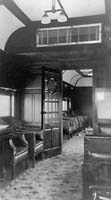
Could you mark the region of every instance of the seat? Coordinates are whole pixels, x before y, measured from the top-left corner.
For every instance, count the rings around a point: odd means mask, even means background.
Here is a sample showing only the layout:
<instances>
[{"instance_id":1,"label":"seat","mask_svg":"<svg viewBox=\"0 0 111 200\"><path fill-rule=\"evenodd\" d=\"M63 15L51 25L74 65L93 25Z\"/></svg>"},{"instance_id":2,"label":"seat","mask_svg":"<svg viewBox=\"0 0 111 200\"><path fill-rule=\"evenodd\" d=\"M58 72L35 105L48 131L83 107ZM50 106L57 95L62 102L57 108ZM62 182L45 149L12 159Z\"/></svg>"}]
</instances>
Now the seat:
<instances>
[{"instance_id":1,"label":"seat","mask_svg":"<svg viewBox=\"0 0 111 200\"><path fill-rule=\"evenodd\" d=\"M38 125L38 127L31 124L27 122L21 120L15 119L15 118L11 116L6 116L8 117L2 117L2 119L3 121L11 126L16 134L17 135L23 135L23 136L25 140L25 137L28 142L29 158L32 160L33 164L33 168L35 164L35 157L40 154L42 155L42 159L43 157L43 129L42 131Z\"/></svg>"},{"instance_id":2,"label":"seat","mask_svg":"<svg viewBox=\"0 0 111 200\"><path fill-rule=\"evenodd\" d=\"M19 162L24 161L26 162L26 168L28 168L29 153L28 150L28 143L25 138L24 134L18 135L14 134L16 135L13 135L13 137L9 139L9 143L10 149L9 147L10 156L10 160L12 168L12 179L16 178L15 177L15 172L16 166Z\"/></svg>"},{"instance_id":3,"label":"seat","mask_svg":"<svg viewBox=\"0 0 111 200\"><path fill-rule=\"evenodd\" d=\"M111 199L111 193L109 193L109 192L111 188L111 134L108 134L111 132L105 127L106 128L101 127L103 128L99 134L100 135L85 135L84 140L84 154L83 173L83 194L84 198L82 198L87 200L91 199L107 199L107 200Z\"/></svg>"},{"instance_id":4,"label":"seat","mask_svg":"<svg viewBox=\"0 0 111 200\"><path fill-rule=\"evenodd\" d=\"M108 186L104 185L99 184L101 185L96 184L98 185L90 185L89 188L90 195L92 198L90 199L94 200L92 199L96 200L100 199L107 200L111 200L111 185L106 185Z\"/></svg>"},{"instance_id":5,"label":"seat","mask_svg":"<svg viewBox=\"0 0 111 200\"><path fill-rule=\"evenodd\" d=\"M101 162L105 162L106 164L106 162L111 163L111 136L105 136L107 135L102 136L98 135L99 136L95 135L89 136L91 135L86 135L84 138L84 161L92 161L92 159L96 161L97 160Z\"/></svg>"},{"instance_id":6,"label":"seat","mask_svg":"<svg viewBox=\"0 0 111 200\"><path fill-rule=\"evenodd\" d=\"M87 200L100 200L98 199L110 200L111 198L111 169L110 164L97 162L96 163L92 161L93 162L87 163L83 163L82 168L82 174L83 188L82 199Z\"/></svg>"},{"instance_id":7,"label":"seat","mask_svg":"<svg viewBox=\"0 0 111 200\"><path fill-rule=\"evenodd\" d=\"M28 142L26 140L24 133L22 133L22 132L18 134L16 130L17 127L20 127L20 124L15 121L14 122L14 118L10 116L5 116L7 117L2 117L0 118L0 122L2 129L4 128L2 127L9 127L1 131L2 135L2 139L4 136L4 141L3 139L4 144L2 149L3 149L2 151L4 155L4 164L5 162L8 167L9 162L11 165L12 177L14 180L15 176L15 170L17 163L21 162L22 161L26 161L26 165L28 168L28 160L29 156L28 147ZM7 133L9 132L10 134Z\"/></svg>"},{"instance_id":8,"label":"seat","mask_svg":"<svg viewBox=\"0 0 111 200\"><path fill-rule=\"evenodd\" d=\"M40 153L41 155L42 160L43 158L43 154L44 156L43 152L44 148L43 147L43 130L38 130L37 128L34 127L30 128L26 128L26 130L24 130L24 133L28 142L29 146L29 157L32 161L33 168L35 165L35 159Z\"/></svg>"}]
</instances>

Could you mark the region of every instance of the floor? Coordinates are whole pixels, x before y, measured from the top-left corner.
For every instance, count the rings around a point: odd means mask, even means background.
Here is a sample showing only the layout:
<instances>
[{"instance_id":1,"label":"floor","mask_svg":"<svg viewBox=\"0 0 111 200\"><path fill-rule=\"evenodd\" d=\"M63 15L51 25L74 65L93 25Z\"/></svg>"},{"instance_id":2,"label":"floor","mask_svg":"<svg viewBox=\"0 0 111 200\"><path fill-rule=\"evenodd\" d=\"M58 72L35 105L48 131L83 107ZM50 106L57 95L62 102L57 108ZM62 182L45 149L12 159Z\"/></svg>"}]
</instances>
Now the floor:
<instances>
[{"instance_id":1,"label":"floor","mask_svg":"<svg viewBox=\"0 0 111 200\"><path fill-rule=\"evenodd\" d=\"M81 200L82 198L82 167L84 148L84 134L82 131L78 136L74 136L69 140L64 140L63 150L62 154L42 161L36 162L35 167L34 169L30 167L29 169L24 171L20 176L9 184L5 190L4 191L3 187L0 193L0 200L55 200Z\"/></svg>"}]
</instances>

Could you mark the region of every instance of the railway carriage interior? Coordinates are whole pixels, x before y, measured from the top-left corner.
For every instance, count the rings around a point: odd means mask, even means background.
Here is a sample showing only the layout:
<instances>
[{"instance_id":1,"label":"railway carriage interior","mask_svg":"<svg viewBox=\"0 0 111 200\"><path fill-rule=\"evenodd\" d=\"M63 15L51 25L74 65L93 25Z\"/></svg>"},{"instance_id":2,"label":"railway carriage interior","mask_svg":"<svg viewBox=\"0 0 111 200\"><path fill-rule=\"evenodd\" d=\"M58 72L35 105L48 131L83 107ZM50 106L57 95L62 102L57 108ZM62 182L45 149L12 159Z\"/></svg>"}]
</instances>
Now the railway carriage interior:
<instances>
[{"instance_id":1,"label":"railway carriage interior","mask_svg":"<svg viewBox=\"0 0 111 200\"><path fill-rule=\"evenodd\" d=\"M35 157L37 156L38 160L43 160L61 154L63 149L64 141L70 142L75 136L79 136L80 132L84 134L84 158L82 167L83 185L83 200L110 199L111 195L110 191L111 187L111 106L111 12L111 4L110 0L78 0L47 0L47 4L42 0L22 0L0 0L0 81L0 182L10 179L11 180L17 178L17 170L19 163L24 162L25 168L32 167L34 169L36 161ZM10 171L10 178L4 176ZM59 11L60 16L56 15ZM43 11L46 11L42 17ZM101 173L102 175L102 184L101 181Z\"/></svg>"}]
</instances>

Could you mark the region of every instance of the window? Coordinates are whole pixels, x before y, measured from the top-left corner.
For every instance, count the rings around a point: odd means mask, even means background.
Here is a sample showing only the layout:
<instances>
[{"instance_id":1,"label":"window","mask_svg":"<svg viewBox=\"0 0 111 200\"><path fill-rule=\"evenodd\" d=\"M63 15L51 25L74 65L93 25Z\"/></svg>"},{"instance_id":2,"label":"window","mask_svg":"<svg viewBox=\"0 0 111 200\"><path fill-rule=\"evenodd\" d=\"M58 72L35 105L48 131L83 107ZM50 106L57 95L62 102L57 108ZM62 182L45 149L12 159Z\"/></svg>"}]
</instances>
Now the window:
<instances>
[{"instance_id":1,"label":"window","mask_svg":"<svg viewBox=\"0 0 111 200\"><path fill-rule=\"evenodd\" d=\"M89 27L80 27L78 31L79 31L79 39L78 37L79 42L90 41L89 34Z\"/></svg>"},{"instance_id":2,"label":"window","mask_svg":"<svg viewBox=\"0 0 111 200\"><path fill-rule=\"evenodd\" d=\"M71 31L71 42L73 43L77 43L78 41L78 28L72 28Z\"/></svg>"},{"instance_id":3,"label":"window","mask_svg":"<svg viewBox=\"0 0 111 200\"><path fill-rule=\"evenodd\" d=\"M101 43L102 42L101 33L102 24L100 23L96 23L98 24L91 24L81 25L73 26L61 27L45 28L41 28L37 30L36 40L38 42L36 43L37 47L52 46L66 45L83 44L97 43Z\"/></svg>"},{"instance_id":4,"label":"window","mask_svg":"<svg viewBox=\"0 0 111 200\"><path fill-rule=\"evenodd\" d=\"M53 31L48 31L48 43L51 44L56 44L57 42L57 30L51 30Z\"/></svg>"},{"instance_id":5,"label":"window","mask_svg":"<svg viewBox=\"0 0 111 200\"><path fill-rule=\"evenodd\" d=\"M33 90L31 91L30 89L29 91L27 90L24 95L23 98L23 120L27 121L28 122L38 125L41 125L41 93L38 92L38 93Z\"/></svg>"},{"instance_id":6,"label":"window","mask_svg":"<svg viewBox=\"0 0 111 200\"><path fill-rule=\"evenodd\" d=\"M8 95L0 94L0 116L10 116L8 115L14 116L14 95Z\"/></svg>"},{"instance_id":7,"label":"window","mask_svg":"<svg viewBox=\"0 0 111 200\"><path fill-rule=\"evenodd\" d=\"M59 122L59 108L60 110L59 103L59 98L58 93L54 93L53 96L48 92L46 92L45 95L44 104L44 108L46 113L44 117L45 117L45 122L46 124L57 123Z\"/></svg>"},{"instance_id":8,"label":"window","mask_svg":"<svg viewBox=\"0 0 111 200\"><path fill-rule=\"evenodd\" d=\"M67 30L69 29L59 29L58 32L58 38L59 42L58 40L59 43L64 43L68 42L67 39Z\"/></svg>"},{"instance_id":9,"label":"window","mask_svg":"<svg viewBox=\"0 0 111 200\"><path fill-rule=\"evenodd\" d=\"M63 100L63 111L67 111L68 109L68 107L67 102L68 104L67 100Z\"/></svg>"}]
</instances>

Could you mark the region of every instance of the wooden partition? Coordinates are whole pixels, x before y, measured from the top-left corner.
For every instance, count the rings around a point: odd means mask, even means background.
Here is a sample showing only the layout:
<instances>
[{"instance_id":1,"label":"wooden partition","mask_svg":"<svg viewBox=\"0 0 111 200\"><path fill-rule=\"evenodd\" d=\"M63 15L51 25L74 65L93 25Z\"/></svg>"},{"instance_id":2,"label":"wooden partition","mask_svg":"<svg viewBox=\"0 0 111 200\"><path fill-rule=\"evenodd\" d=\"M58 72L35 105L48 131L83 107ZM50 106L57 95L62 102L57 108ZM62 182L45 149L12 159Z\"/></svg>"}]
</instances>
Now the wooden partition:
<instances>
[{"instance_id":1,"label":"wooden partition","mask_svg":"<svg viewBox=\"0 0 111 200\"><path fill-rule=\"evenodd\" d=\"M39 128L44 130L44 153L47 157L55 155L61 152L62 148L62 125L61 127L62 121L62 114L61 116L62 110L62 87L61 72L55 70L51 70L46 68L39 68L38 71L36 78L32 82L28 83L27 87L22 91L22 97L21 95L22 101L22 119L28 122L33 125L38 126Z\"/></svg>"},{"instance_id":2,"label":"wooden partition","mask_svg":"<svg viewBox=\"0 0 111 200\"><path fill-rule=\"evenodd\" d=\"M47 158L47 156L49 157L53 155L55 155L61 152L62 148L62 130L61 126L62 120L62 95L61 77L61 73L53 70L50 71L44 70L42 74L42 124L44 131L45 129L44 151Z\"/></svg>"}]
</instances>

